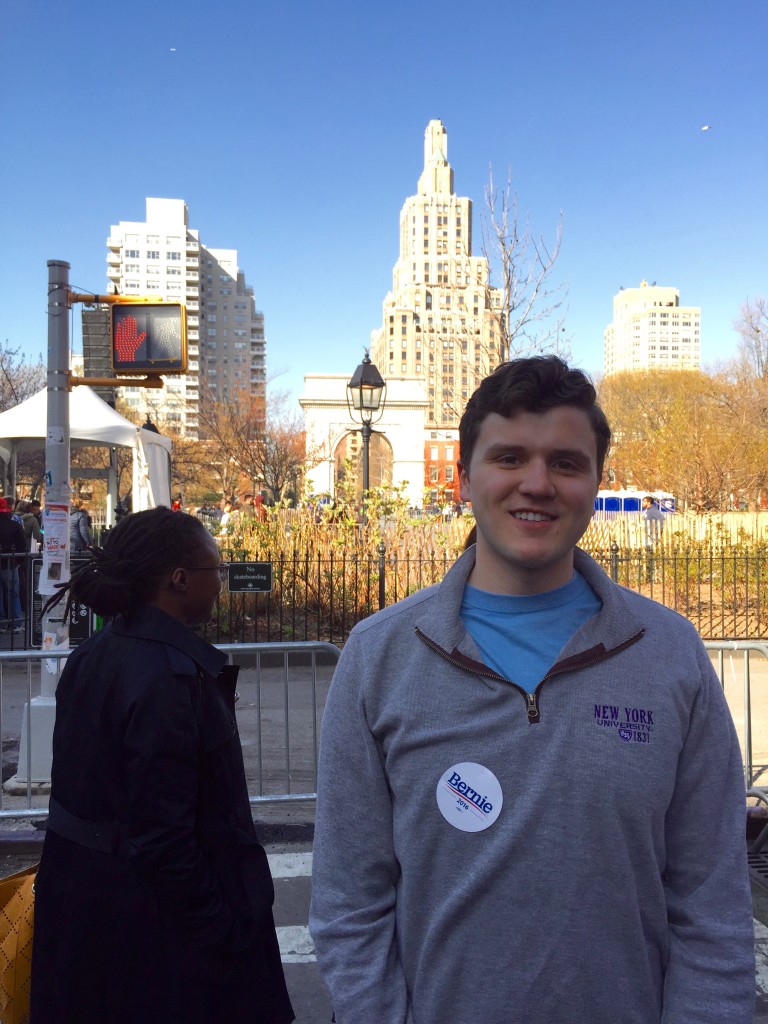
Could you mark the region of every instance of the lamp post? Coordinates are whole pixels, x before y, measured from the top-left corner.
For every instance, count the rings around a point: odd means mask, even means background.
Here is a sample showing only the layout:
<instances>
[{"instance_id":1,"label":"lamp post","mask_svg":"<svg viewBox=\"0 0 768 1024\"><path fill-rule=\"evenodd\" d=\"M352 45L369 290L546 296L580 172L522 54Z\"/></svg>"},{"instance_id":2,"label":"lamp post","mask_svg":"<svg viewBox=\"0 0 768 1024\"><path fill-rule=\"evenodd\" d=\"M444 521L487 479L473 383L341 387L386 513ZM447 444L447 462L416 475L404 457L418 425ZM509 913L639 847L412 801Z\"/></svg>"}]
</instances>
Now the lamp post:
<instances>
[{"instance_id":1,"label":"lamp post","mask_svg":"<svg viewBox=\"0 0 768 1024\"><path fill-rule=\"evenodd\" d=\"M363 443L363 469L362 520L366 522L365 501L370 485L369 469L370 443L372 432L372 424L380 419L383 414L385 403L386 385L377 368L371 361L366 349L363 361L356 369L347 386L347 403L350 417L360 423Z\"/></svg>"}]
</instances>

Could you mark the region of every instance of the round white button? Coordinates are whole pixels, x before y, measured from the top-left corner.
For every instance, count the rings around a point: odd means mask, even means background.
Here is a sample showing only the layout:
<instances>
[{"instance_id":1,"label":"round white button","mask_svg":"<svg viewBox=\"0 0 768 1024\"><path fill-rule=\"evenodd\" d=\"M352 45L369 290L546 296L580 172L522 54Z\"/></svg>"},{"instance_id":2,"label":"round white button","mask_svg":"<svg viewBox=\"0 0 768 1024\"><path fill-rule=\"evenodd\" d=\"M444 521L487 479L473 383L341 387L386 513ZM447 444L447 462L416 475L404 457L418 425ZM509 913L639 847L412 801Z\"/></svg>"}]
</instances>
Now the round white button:
<instances>
[{"instance_id":1,"label":"round white button","mask_svg":"<svg viewBox=\"0 0 768 1024\"><path fill-rule=\"evenodd\" d=\"M440 778L436 791L437 804L443 816L451 825L465 832L477 832L486 829L498 819L502 805L502 793L500 785L494 774L484 766L473 762L463 762L452 766Z\"/></svg>"}]
</instances>

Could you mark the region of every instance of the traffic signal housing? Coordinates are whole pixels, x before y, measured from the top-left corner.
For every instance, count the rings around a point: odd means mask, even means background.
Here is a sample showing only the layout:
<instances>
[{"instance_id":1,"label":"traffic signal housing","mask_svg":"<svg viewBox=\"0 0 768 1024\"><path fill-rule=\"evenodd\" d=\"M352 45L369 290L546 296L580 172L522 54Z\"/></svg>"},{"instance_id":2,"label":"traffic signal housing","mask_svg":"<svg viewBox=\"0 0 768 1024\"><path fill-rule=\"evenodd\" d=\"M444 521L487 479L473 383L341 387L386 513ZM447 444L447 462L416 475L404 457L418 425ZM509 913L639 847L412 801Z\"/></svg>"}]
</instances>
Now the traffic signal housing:
<instances>
[{"instance_id":1,"label":"traffic signal housing","mask_svg":"<svg viewBox=\"0 0 768 1024\"><path fill-rule=\"evenodd\" d=\"M115 373L158 375L184 374L187 370L187 346L186 309L184 305L164 302L118 302L111 305L111 345L112 367Z\"/></svg>"}]
</instances>

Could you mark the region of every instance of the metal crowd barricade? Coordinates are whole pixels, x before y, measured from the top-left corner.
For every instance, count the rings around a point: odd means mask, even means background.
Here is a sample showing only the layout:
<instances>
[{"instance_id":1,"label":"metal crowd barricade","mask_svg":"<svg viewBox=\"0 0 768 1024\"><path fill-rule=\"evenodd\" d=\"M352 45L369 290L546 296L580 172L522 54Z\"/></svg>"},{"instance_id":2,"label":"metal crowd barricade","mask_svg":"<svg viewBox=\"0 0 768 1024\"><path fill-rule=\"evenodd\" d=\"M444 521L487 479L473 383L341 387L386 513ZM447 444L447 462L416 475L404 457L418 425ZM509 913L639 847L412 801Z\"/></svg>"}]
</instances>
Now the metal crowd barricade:
<instances>
[{"instance_id":1,"label":"metal crowd barricade","mask_svg":"<svg viewBox=\"0 0 768 1024\"><path fill-rule=\"evenodd\" d=\"M231 663L241 665L236 709L251 805L315 800L320 723L328 687L341 650L333 644L312 641L217 645ZM44 819L48 813L48 784L34 774L33 764L40 753L32 748L40 739L25 708L40 696L40 662L51 656L44 651L24 650L0 652L0 739L2 743L3 787L0 791L0 819ZM71 651L54 656L60 667ZM19 750L25 751L25 764L18 764ZM17 765L15 775L10 771L13 763Z\"/></svg>"},{"instance_id":2,"label":"metal crowd barricade","mask_svg":"<svg viewBox=\"0 0 768 1024\"><path fill-rule=\"evenodd\" d=\"M754 765L753 734L753 706L752 695L753 655L762 662L768 677L768 644L755 641L738 641L716 640L704 642L705 647L708 651L717 655L716 668L722 687L726 689L726 655L730 655L732 678L736 683L736 677L733 668L733 655L740 655L742 659L741 686L743 694L743 720L742 745L746 786L750 789L760 776L768 770L768 763ZM740 717L732 706L731 711L735 719ZM763 757L768 753L767 749L761 751ZM768 723L766 723L766 735L768 738Z\"/></svg>"},{"instance_id":3,"label":"metal crowd barricade","mask_svg":"<svg viewBox=\"0 0 768 1024\"><path fill-rule=\"evenodd\" d=\"M341 652L334 644L319 641L237 644L217 644L217 648L228 655L230 662L241 666L237 687L239 696L236 709L251 804L279 803L314 800L316 796L320 722L331 677Z\"/></svg>"}]
</instances>

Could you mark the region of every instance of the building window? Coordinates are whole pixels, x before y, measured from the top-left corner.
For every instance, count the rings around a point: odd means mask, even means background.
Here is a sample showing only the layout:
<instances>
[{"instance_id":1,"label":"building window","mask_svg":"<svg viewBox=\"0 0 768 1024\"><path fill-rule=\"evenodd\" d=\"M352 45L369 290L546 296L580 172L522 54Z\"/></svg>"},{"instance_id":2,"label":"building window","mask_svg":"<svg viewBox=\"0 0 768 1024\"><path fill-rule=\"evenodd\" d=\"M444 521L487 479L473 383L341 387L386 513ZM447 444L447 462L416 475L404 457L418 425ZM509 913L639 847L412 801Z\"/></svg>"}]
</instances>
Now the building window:
<instances>
[{"instance_id":1,"label":"building window","mask_svg":"<svg viewBox=\"0 0 768 1024\"><path fill-rule=\"evenodd\" d=\"M167 251L167 259L170 261L177 261L181 260L181 252L177 251Z\"/></svg>"},{"instance_id":2,"label":"building window","mask_svg":"<svg viewBox=\"0 0 768 1024\"><path fill-rule=\"evenodd\" d=\"M430 467L430 483L434 483L434 484L438 483L439 478L438 473L438 467Z\"/></svg>"},{"instance_id":3,"label":"building window","mask_svg":"<svg viewBox=\"0 0 768 1024\"><path fill-rule=\"evenodd\" d=\"M438 459L439 455L437 446L430 446L430 459L434 461Z\"/></svg>"},{"instance_id":4,"label":"building window","mask_svg":"<svg viewBox=\"0 0 768 1024\"><path fill-rule=\"evenodd\" d=\"M445 467L446 483L454 483L454 465L449 465Z\"/></svg>"},{"instance_id":5,"label":"building window","mask_svg":"<svg viewBox=\"0 0 768 1024\"><path fill-rule=\"evenodd\" d=\"M148 250L146 254L146 258L150 260L159 260L160 254L158 250Z\"/></svg>"},{"instance_id":6,"label":"building window","mask_svg":"<svg viewBox=\"0 0 768 1024\"><path fill-rule=\"evenodd\" d=\"M129 259L137 259L141 256L139 250L135 249L126 249L124 253L125 257Z\"/></svg>"}]
</instances>

